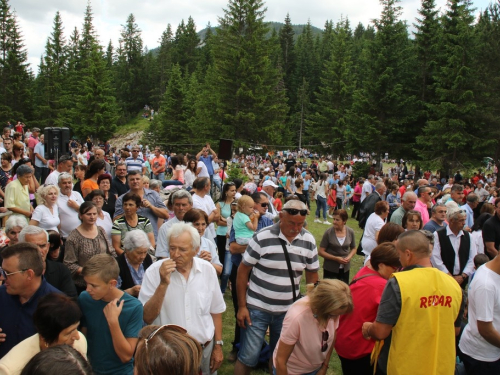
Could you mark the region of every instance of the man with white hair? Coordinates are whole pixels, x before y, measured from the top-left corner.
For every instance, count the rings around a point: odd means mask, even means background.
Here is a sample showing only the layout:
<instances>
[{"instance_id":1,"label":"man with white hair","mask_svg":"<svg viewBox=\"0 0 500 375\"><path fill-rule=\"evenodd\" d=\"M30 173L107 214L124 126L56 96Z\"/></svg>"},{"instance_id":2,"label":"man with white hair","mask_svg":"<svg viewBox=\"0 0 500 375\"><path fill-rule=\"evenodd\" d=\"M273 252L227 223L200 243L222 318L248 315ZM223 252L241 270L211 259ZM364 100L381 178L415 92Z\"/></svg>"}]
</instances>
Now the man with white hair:
<instances>
[{"instance_id":1,"label":"man with white hair","mask_svg":"<svg viewBox=\"0 0 500 375\"><path fill-rule=\"evenodd\" d=\"M70 297L75 298L77 297L77 291L70 271L64 264L57 262L47 260L50 245L49 240L49 234L43 229L37 226L31 225L27 225L19 234L19 242L27 242L37 246L44 263L44 271L43 276L47 282Z\"/></svg>"},{"instance_id":2,"label":"man with white hair","mask_svg":"<svg viewBox=\"0 0 500 375\"><path fill-rule=\"evenodd\" d=\"M466 222L466 214L461 210L449 210L447 216L449 224L446 228L439 229L434 234L434 247L432 252L431 261L434 267L452 276L462 288L465 288L468 279L474 271L474 264L473 260L476 254L476 248L467 231L463 230Z\"/></svg>"},{"instance_id":3,"label":"man with white hair","mask_svg":"<svg viewBox=\"0 0 500 375\"><path fill-rule=\"evenodd\" d=\"M226 308L220 289L216 272L210 263L196 257L200 242L200 237L196 229L189 224L183 223L176 223L167 231L167 240L169 244L170 258L159 261L150 266L145 273L138 300L144 305L144 321L148 324L162 325L167 324L174 324L184 327L190 335L197 339L203 349L201 368L203 375L215 374L222 363L223 357L222 344L222 314Z\"/></svg>"},{"instance_id":4,"label":"man with white hair","mask_svg":"<svg viewBox=\"0 0 500 375\"><path fill-rule=\"evenodd\" d=\"M81 224L78 214L79 207L84 201L80 193L72 190L72 177L70 173L63 172L58 175L58 184L60 191L58 201L58 205L60 221L60 234L64 242L70 232Z\"/></svg>"}]
</instances>

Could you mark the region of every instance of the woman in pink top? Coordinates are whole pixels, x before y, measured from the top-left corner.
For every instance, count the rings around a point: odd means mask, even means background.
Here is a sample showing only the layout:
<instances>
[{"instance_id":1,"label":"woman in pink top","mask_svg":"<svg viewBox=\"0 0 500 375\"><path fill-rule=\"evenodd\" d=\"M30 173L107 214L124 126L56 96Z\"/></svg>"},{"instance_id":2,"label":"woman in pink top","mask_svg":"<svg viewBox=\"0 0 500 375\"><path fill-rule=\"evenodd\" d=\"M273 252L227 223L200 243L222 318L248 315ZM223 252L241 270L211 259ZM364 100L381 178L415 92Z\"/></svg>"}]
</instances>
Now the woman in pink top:
<instances>
[{"instance_id":1,"label":"woman in pink top","mask_svg":"<svg viewBox=\"0 0 500 375\"><path fill-rule=\"evenodd\" d=\"M400 267L399 255L393 242L387 242L379 245L372 251L370 262L357 273L351 282L350 287L355 308L352 314L341 316L335 344L335 349L341 361L343 375L373 375L373 368L369 361L375 342L374 340L367 340L363 338L361 328L365 321L375 321L382 293L389 277Z\"/></svg>"},{"instance_id":2,"label":"woman in pink top","mask_svg":"<svg viewBox=\"0 0 500 375\"><path fill-rule=\"evenodd\" d=\"M350 313L353 309L353 303L348 285L339 280L322 280L313 285L309 283L307 296L295 302L288 311L284 319L280 338L273 355L273 370L275 375L325 375L333 349L340 315Z\"/></svg>"}]
</instances>

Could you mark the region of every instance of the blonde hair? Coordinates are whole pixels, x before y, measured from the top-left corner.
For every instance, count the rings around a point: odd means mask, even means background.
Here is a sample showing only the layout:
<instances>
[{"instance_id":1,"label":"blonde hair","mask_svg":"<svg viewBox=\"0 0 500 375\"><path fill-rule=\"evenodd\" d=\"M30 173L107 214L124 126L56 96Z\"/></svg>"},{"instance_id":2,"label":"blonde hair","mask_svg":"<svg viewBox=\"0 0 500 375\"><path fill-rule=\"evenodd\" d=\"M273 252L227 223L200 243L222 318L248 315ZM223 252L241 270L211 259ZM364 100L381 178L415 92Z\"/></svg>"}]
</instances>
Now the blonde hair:
<instances>
[{"instance_id":1,"label":"blonde hair","mask_svg":"<svg viewBox=\"0 0 500 375\"><path fill-rule=\"evenodd\" d=\"M348 285L342 281L336 280L325 279L313 284L307 284L307 294L309 298L309 305L320 325L324 327L327 325L331 315L339 315L352 312L354 307L350 289Z\"/></svg>"},{"instance_id":2,"label":"blonde hair","mask_svg":"<svg viewBox=\"0 0 500 375\"><path fill-rule=\"evenodd\" d=\"M119 267L117 262L111 255L105 254L97 254L87 261L82 271L82 276L87 276L98 275L106 284L112 280L117 280L120 272Z\"/></svg>"},{"instance_id":3,"label":"blonde hair","mask_svg":"<svg viewBox=\"0 0 500 375\"><path fill-rule=\"evenodd\" d=\"M37 190L36 194L37 202L38 205L46 205L46 198L50 191L55 190L57 195L59 195L59 187L55 185L43 185Z\"/></svg>"},{"instance_id":4,"label":"blonde hair","mask_svg":"<svg viewBox=\"0 0 500 375\"><path fill-rule=\"evenodd\" d=\"M142 179L143 183L145 184L149 184L150 182L150 178L148 176L144 176L143 174Z\"/></svg>"},{"instance_id":5,"label":"blonde hair","mask_svg":"<svg viewBox=\"0 0 500 375\"><path fill-rule=\"evenodd\" d=\"M246 195L242 195L237 201L238 209L239 212L243 212L243 207L251 204L253 206L255 202L254 201L250 196Z\"/></svg>"},{"instance_id":6,"label":"blonde hair","mask_svg":"<svg viewBox=\"0 0 500 375\"><path fill-rule=\"evenodd\" d=\"M202 349L197 340L188 334L180 327L173 325L159 326L152 325L142 328L139 334L139 341L135 355L135 369L138 375L148 375L152 373L178 375L197 375L201 364L202 354ZM153 337L148 340L148 348L147 351L145 341L154 331L158 331Z\"/></svg>"}]
</instances>

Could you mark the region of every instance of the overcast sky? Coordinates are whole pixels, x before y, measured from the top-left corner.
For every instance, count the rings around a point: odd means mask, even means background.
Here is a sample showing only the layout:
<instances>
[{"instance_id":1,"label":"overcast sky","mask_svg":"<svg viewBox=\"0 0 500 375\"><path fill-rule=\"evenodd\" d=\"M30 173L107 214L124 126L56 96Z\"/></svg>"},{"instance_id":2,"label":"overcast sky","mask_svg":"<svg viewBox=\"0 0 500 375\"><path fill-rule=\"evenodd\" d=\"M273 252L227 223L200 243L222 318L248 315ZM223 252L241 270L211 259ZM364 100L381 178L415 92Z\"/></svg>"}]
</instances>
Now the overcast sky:
<instances>
[{"instance_id":1,"label":"overcast sky","mask_svg":"<svg viewBox=\"0 0 500 375\"><path fill-rule=\"evenodd\" d=\"M198 31L206 27L209 21L214 27L227 5L227 0L93 0L91 3L94 15L94 23L102 45L106 46L111 38L114 46L117 45L121 28L130 13L134 14L142 34L144 45L151 49L159 45L158 41L162 33L170 22L174 32L181 20L192 16L197 26ZM86 0L10 0L11 9L15 10L28 52L32 68L37 73L40 56L43 54L47 38L51 32L56 11L60 10L66 38L76 26L81 31L86 4ZM361 22L365 25L380 16L381 8L378 0L311 0L307 1L297 0L268 0L265 5L267 9L265 20L282 22L288 12L293 24L303 24L310 20L312 25L322 28L326 20L338 21L341 16L347 16L353 26ZM403 17L410 24L414 23L421 0L402 0L400 4L403 9ZM487 7L491 0L473 0L477 13ZM445 9L446 0L435 0L441 10Z\"/></svg>"}]
</instances>

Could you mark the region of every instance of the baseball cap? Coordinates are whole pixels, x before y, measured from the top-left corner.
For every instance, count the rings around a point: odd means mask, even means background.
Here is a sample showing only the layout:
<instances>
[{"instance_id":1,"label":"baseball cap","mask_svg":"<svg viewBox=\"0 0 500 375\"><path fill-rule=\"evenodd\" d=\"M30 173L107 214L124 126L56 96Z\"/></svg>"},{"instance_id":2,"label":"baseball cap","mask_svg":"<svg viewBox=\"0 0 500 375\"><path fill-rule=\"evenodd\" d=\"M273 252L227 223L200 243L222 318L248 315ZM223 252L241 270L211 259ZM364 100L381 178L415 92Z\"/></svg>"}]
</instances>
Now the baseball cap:
<instances>
[{"instance_id":1,"label":"baseball cap","mask_svg":"<svg viewBox=\"0 0 500 375\"><path fill-rule=\"evenodd\" d=\"M271 186L276 189L277 187L278 189L278 185L277 185L271 180L266 180L263 184L262 186L264 187Z\"/></svg>"}]
</instances>

